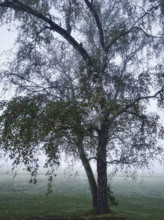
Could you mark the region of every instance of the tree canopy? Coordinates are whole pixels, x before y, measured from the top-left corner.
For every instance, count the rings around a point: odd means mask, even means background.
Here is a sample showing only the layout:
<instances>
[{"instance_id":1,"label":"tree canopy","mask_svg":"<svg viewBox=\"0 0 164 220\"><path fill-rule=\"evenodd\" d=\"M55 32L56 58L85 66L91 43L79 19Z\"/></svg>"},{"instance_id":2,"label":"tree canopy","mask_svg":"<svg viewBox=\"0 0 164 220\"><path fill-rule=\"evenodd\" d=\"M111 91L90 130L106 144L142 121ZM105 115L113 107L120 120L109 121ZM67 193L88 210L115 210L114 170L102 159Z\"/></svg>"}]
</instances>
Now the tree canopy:
<instances>
[{"instance_id":1,"label":"tree canopy","mask_svg":"<svg viewBox=\"0 0 164 220\"><path fill-rule=\"evenodd\" d=\"M92 193L93 205L100 214L109 213L107 181L107 166L114 165L127 169L132 166L137 168L148 167L154 159L163 159L163 149L159 144L159 140L164 138L164 129L160 122L160 116L156 113L151 113L147 111L149 100L156 99L160 108L164 107L163 40L163 1L111 0L85 0L81 1L73 0L62 1L56 0L51 1L33 0L0 0L0 14L1 24L14 23L17 27L18 33L16 51L13 59L2 67L0 72L2 80L6 80L9 86L14 85L16 89L15 96L10 100L2 100L1 105L3 110L0 120L1 134L0 132L1 149L9 154L14 161L13 166L24 164L35 177L38 167L38 159L37 155L41 149L47 156L46 166L59 165L62 152L81 160L86 172ZM96 181L90 165L90 160L95 160L97 164L97 171L98 177Z\"/></svg>"}]
</instances>

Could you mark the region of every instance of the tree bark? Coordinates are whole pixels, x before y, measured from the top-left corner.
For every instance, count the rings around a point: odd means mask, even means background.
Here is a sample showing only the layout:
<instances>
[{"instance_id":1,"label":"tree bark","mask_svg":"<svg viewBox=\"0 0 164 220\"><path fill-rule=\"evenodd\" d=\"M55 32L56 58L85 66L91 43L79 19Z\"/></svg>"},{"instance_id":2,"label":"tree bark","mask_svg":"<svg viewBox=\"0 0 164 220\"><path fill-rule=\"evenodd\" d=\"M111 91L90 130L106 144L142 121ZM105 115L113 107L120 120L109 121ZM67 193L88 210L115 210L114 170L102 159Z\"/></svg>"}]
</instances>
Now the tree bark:
<instances>
[{"instance_id":1,"label":"tree bark","mask_svg":"<svg viewBox=\"0 0 164 220\"><path fill-rule=\"evenodd\" d=\"M87 158L83 147L82 138L79 138L77 147L78 149L78 150L80 157L81 160L83 165L88 178L90 188L92 197L92 201L93 207L94 208L97 210L98 207L97 202L97 184L91 167L89 162Z\"/></svg>"},{"instance_id":2,"label":"tree bark","mask_svg":"<svg viewBox=\"0 0 164 220\"><path fill-rule=\"evenodd\" d=\"M106 153L106 149L108 137L108 125L105 121L101 126L99 132L99 137L98 135L99 141L97 151L97 165L98 183L98 213L101 214L108 214L109 212L109 208L107 186L107 172Z\"/></svg>"}]
</instances>

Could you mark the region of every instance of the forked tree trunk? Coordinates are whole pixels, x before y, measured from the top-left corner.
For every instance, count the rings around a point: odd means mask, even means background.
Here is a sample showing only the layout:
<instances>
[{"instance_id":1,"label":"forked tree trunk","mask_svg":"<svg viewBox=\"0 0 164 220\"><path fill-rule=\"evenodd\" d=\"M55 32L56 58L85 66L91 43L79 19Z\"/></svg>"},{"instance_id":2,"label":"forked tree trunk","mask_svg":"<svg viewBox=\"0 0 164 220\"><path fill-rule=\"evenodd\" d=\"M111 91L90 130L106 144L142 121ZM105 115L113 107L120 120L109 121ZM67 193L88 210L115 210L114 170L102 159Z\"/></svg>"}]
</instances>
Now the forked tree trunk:
<instances>
[{"instance_id":1,"label":"forked tree trunk","mask_svg":"<svg viewBox=\"0 0 164 220\"><path fill-rule=\"evenodd\" d=\"M97 196L98 214L108 214L109 212L108 194L107 185L107 163L106 159L107 155L106 156L108 137L109 126L108 117L108 110L105 104L106 102L106 98L104 94L104 90L102 80L102 74L97 72L92 72L93 81L94 85L94 91L96 95L97 101L95 104L98 110L99 127L98 132L98 136L97 157L97 172L98 178L97 176L98 189Z\"/></svg>"},{"instance_id":2,"label":"forked tree trunk","mask_svg":"<svg viewBox=\"0 0 164 220\"><path fill-rule=\"evenodd\" d=\"M98 213L101 214L108 214L109 212L108 194L107 187L107 171L106 154L106 150L108 134L108 124L107 126L105 122L101 127L99 133L99 141L97 151L97 165L98 183Z\"/></svg>"},{"instance_id":3,"label":"forked tree trunk","mask_svg":"<svg viewBox=\"0 0 164 220\"><path fill-rule=\"evenodd\" d=\"M82 138L79 138L78 145L78 150L80 157L81 160L83 164L85 171L87 175L90 188L91 192L92 200L93 209L94 207L97 211L98 204L97 206L97 184L91 167L89 162L87 158L83 147Z\"/></svg>"}]
</instances>

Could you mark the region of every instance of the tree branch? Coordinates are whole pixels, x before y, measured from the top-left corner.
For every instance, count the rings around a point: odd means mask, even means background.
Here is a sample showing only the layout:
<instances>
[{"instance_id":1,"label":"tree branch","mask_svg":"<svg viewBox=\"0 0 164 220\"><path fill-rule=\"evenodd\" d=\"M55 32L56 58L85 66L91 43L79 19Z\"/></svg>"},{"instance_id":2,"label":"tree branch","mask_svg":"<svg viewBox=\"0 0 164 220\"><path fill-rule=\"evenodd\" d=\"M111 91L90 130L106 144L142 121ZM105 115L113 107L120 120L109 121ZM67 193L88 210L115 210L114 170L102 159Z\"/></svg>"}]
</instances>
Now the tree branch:
<instances>
[{"instance_id":1,"label":"tree branch","mask_svg":"<svg viewBox=\"0 0 164 220\"><path fill-rule=\"evenodd\" d=\"M97 160L99 158L95 157L90 157L89 159L88 157L88 161L93 160Z\"/></svg>"},{"instance_id":2,"label":"tree branch","mask_svg":"<svg viewBox=\"0 0 164 220\"><path fill-rule=\"evenodd\" d=\"M90 11L95 19L99 32L99 36L101 45L104 51L106 51L105 45L104 36L102 25L99 17L96 11L93 6L93 2L90 3L88 0L84 0Z\"/></svg>"},{"instance_id":3,"label":"tree branch","mask_svg":"<svg viewBox=\"0 0 164 220\"><path fill-rule=\"evenodd\" d=\"M136 24L146 16L149 15L150 12L157 9L157 7L161 6L160 5L160 3L158 6L154 6L152 7L147 11L140 17L136 20L132 26L126 31L122 31L116 38L112 39L112 40L107 47L107 52L111 46L118 40L122 37L130 33L133 29L137 28L143 31L146 35L150 37L150 36L152 37L156 37L152 35L147 34L143 29L135 26Z\"/></svg>"},{"instance_id":4,"label":"tree branch","mask_svg":"<svg viewBox=\"0 0 164 220\"><path fill-rule=\"evenodd\" d=\"M110 165L115 164L130 164L128 165L133 164L138 162L137 160L129 161L128 161L121 159L119 160L106 161L107 164L112 164ZM97 162L98 158L96 157L92 157L88 158L88 161L92 160L96 160Z\"/></svg>"},{"instance_id":5,"label":"tree branch","mask_svg":"<svg viewBox=\"0 0 164 220\"><path fill-rule=\"evenodd\" d=\"M164 87L162 87L161 90L157 91L154 95L148 96L144 96L138 97L129 104L127 105L119 111L118 112L117 114L110 119L110 122L112 122L121 114L125 112L127 112L128 109L132 107L133 107L134 104L142 100L145 100L155 98L161 93L164 92Z\"/></svg>"},{"instance_id":6,"label":"tree branch","mask_svg":"<svg viewBox=\"0 0 164 220\"><path fill-rule=\"evenodd\" d=\"M129 61L131 61L137 53L143 49L145 45L143 42L140 46L137 47L139 48L137 48L128 55L127 56L123 64L123 69L122 67L121 73L119 77L120 81L122 80L122 77L124 73L125 72ZM116 89L116 92L114 97L115 101L120 91L120 85L119 83Z\"/></svg>"},{"instance_id":7,"label":"tree branch","mask_svg":"<svg viewBox=\"0 0 164 220\"><path fill-rule=\"evenodd\" d=\"M65 29L61 27L53 21L52 20L49 15L48 17L47 17L36 10L27 5L23 3L18 0L9 1L5 0L4 2L0 3L0 7L4 7L11 8L15 10L18 10L26 12L40 19L48 24L50 26L44 26L47 28L58 33L60 35L72 45L81 55L85 61L86 61L87 65L91 66L92 62L90 57L86 51L82 46L82 45L75 40Z\"/></svg>"},{"instance_id":8,"label":"tree branch","mask_svg":"<svg viewBox=\"0 0 164 220\"><path fill-rule=\"evenodd\" d=\"M130 164L128 165L133 164L139 162L136 160L131 161L121 160L115 160L111 161L110 162L108 161L105 163L109 164Z\"/></svg>"},{"instance_id":9,"label":"tree branch","mask_svg":"<svg viewBox=\"0 0 164 220\"><path fill-rule=\"evenodd\" d=\"M31 47L31 51L36 47L39 36L44 30L48 29L46 26L45 27L41 29L41 30L36 33L36 36L32 43L34 45Z\"/></svg>"},{"instance_id":10,"label":"tree branch","mask_svg":"<svg viewBox=\"0 0 164 220\"><path fill-rule=\"evenodd\" d=\"M136 29L141 31L148 37L162 39L160 38L164 38L164 36L158 36L152 35L148 33L140 27L136 26L134 26L133 29Z\"/></svg>"}]
</instances>

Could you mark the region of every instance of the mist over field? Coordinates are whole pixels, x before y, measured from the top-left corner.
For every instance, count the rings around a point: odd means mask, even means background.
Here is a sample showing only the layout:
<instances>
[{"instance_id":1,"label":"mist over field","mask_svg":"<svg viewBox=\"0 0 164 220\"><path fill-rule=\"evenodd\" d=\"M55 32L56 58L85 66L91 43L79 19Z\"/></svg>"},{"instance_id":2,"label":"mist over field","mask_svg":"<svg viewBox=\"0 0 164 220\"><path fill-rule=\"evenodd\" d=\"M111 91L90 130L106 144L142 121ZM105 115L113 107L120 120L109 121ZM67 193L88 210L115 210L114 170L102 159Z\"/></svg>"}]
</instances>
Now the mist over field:
<instances>
[{"instance_id":1,"label":"mist over field","mask_svg":"<svg viewBox=\"0 0 164 220\"><path fill-rule=\"evenodd\" d=\"M163 167L156 164L153 169L149 171L147 170L139 171L133 178L124 174L124 172L118 172L113 178L109 178L109 181L112 186L112 190L117 194L121 194L128 195L136 193L137 195L141 194L141 196L146 195L152 195L156 197L160 197L164 199L164 174ZM13 192L13 187L17 191L27 192L42 193L46 193L47 188L48 178L46 175L47 169L40 168L38 172L37 179L37 185L29 184L30 174L22 169L18 170L16 177L14 179L14 172L11 172L11 164L7 163L9 164L0 167L0 193L9 193L9 191ZM83 168L79 162L73 167L66 166L66 162L62 164L64 165L55 170L54 174L57 174L53 179L52 185L54 192L59 192L66 193L70 190L76 192L90 192L88 181L85 173ZM92 164L94 170L96 170L95 164Z\"/></svg>"},{"instance_id":2,"label":"mist over field","mask_svg":"<svg viewBox=\"0 0 164 220\"><path fill-rule=\"evenodd\" d=\"M92 209L91 196L88 181L84 171L80 163L76 164L73 170L64 163L62 165L59 169L54 172L58 175L55 176L52 182L53 193L46 197L48 182L48 176L46 176L46 169L40 169L37 176L37 184L29 184L30 174L20 169L14 179L14 173L11 172L11 161L5 162L1 160L0 177L0 217L21 216L32 216L63 215L63 211L65 215L83 215ZM109 180L112 192L113 191L118 203L118 207L112 207L113 212L127 217L127 220L155 220L162 220L164 217L164 176L163 167L157 164L154 168L154 171L149 173L146 171L140 171L134 179L129 178L122 173L119 173ZM93 163L92 166L96 172L96 167ZM44 160L42 160L39 165L43 165Z\"/></svg>"},{"instance_id":3,"label":"mist over field","mask_svg":"<svg viewBox=\"0 0 164 220\"><path fill-rule=\"evenodd\" d=\"M148 174L138 174L135 179L129 178L121 174L117 174L110 182L114 193L122 195L130 196L135 195L140 197L147 196L153 198L159 198L164 199L164 173L155 173L150 175ZM30 176L27 172L18 172L17 177L16 175L15 179L13 173L1 171L0 174L0 194L17 193L23 193L46 194L47 188L48 178L43 171L38 174L37 179L37 185L29 184ZM90 193L88 181L86 176L83 172L75 173L70 173L64 172L58 173L57 171L57 175L53 178L52 186L54 193L70 193L68 192L75 193Z\"/></svg>"}]
</instances>

